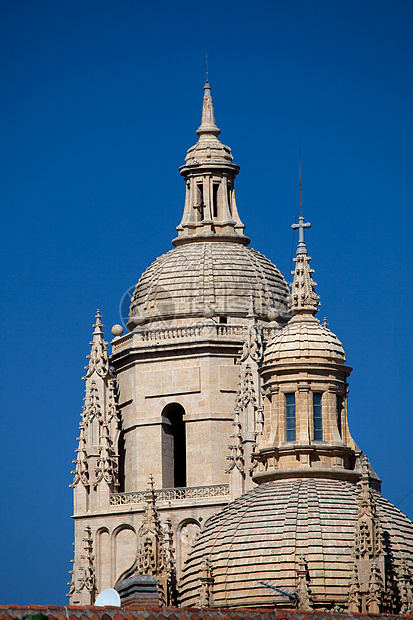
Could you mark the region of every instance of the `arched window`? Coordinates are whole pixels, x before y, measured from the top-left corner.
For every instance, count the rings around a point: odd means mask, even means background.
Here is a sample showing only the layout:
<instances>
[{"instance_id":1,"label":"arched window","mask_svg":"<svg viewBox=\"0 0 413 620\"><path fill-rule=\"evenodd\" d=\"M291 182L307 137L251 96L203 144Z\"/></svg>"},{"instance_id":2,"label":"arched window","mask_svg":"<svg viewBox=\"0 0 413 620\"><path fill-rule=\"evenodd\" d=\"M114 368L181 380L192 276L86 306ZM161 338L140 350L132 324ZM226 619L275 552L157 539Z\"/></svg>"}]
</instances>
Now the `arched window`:
<instances>
[{"instance_id":1,"label":"arched window","mask_svg":"<svg viewBox=\"0 0 413 620\"><path fill-rule=\"evenodd\" d=\"M162 482L164 488L177 487L186 487L186 440L185 423L183 419L186 410L179 404L173 403L166 406L162 413Z\"/></svg>"},{"instance_id":2,"label":"arched window","mask_svg":"<svg viewBox=\"0 0 413 620\"><path fill-rule=\"evenodd\" d=\"M118 449L119 458L118 461L118 480L119 484L117 492L125 492L125 465L126 453L125 438L125 434L123 430L119 434Z\"/></svg>"}]
</instances>

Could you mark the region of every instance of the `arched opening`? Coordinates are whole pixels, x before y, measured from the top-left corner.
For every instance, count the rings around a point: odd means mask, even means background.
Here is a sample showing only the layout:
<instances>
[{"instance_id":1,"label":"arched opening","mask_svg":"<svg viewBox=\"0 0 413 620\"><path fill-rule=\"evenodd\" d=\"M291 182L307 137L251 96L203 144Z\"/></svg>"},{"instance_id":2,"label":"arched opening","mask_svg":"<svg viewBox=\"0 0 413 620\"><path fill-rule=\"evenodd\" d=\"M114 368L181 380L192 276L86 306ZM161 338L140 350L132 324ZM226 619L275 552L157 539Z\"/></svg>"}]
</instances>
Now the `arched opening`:
<instances>
[{"instance_id":1,"label":"arched opening","mask_svg":"<svg viewBox=\"0 0 413 620\"><path fill-rule=\"evenodd\" d=\"M125 461L126 455L125 438L125 434L123 430L120 433L118 443L118 452L119 456L118 463L118 479L119 485L117 491L120 493L125 491Z\"/></svg>"},{"instance_id":2,"label":"arched opening","mask_svg":"<svg viewBox=\"0 0 413 620\"><path fill-rule=\"evenodd\" d=\"M183 418L185 411L181 404L173 403L166 406L162 413L162 482L164 488L177 487L186 487L186 440L185 423Z\"/></svg>"}]
</instances>

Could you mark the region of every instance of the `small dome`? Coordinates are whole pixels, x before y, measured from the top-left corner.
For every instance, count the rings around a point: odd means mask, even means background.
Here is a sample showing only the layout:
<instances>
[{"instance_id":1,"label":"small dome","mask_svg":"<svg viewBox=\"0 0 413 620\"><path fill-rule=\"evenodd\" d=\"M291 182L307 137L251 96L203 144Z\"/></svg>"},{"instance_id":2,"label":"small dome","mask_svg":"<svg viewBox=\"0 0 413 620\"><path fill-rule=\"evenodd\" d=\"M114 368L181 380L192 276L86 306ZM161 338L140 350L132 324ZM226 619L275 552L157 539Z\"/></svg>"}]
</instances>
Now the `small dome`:
<instances>
[{"instance_id":1,"label":"small dome","mask_svg":"<svg viewBox=\"0 0 413 620\"><path fill-rule=\"evenodd\" d=\"M154 261L144 272L136 286L130 305L130 327L158 320L169 320L179 318L204 317L205 308L210 307L216 316L246 316L248 312L250 294L254 296L254 305L257 316L263 320L268 320L268 312L273 309L284 317L288 312L289 289L279 270L262 254L240 243L213 241L188 243L176 247Z\"/></svg>"},{"instance_id":2,"label":"small dome","mask_svg":"<svg viewBox=\"0 0 413 620\"><path fill-rule=\"evenodd\" d=\"M360 485L348 481L317 478L302 478L268 482L250 491L228 505L223 511L209 519L193 548L186 563L180 585L181 597L180 601L183 606L195 606L199 596L203 562L209 559L213 580L213 599L215 607L244 607L284 605L289 599L258 583L265 581L285 591L294 592L296 587L297 570L300 554L306 558L309 574L309 584L314 608L328 608L335 605L346 606L354 561L353 554L360 490ZM377 513L383 533L385 553L391 558L389 568L395 571L403 557L409 570L413 570L413 523L387 500L375 492Z\"/></svg>"},{"instance_id":3,"label":"small dome","mask_svg":"<svg viewBox=\"0 0 413 620\"><path fill-rule=\"evenodd\" d=\"M264 361L264 365L268 365L279 362L284 363L290 362L296 359L302 362L306 358L315 358L334 361L336 363L344 364L345 360L345 354L342 345L337 336L319 322L314 316L310 315L305 316L299 315L295 315L283 329L279 331L269 343L266 349Z\"/></svg>"}]
</instances>

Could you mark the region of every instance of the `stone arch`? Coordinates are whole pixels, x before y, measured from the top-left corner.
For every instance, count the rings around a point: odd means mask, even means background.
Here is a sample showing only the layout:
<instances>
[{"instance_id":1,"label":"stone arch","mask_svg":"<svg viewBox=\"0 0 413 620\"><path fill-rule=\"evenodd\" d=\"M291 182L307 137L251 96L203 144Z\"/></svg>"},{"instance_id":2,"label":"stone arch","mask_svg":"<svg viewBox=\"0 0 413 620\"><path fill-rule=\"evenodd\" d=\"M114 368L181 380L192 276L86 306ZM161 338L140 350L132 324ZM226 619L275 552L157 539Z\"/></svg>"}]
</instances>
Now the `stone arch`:
<instances>
[{"instance_id":1,"label":"stone arch","mask_svg":"<svg viewBox=\"0 0 413 620\"><path fill-rule=\"evenodd\" d=\"M98 595L103 590L112 586L111 567L111 556L110 535L108 527L102 527L97 530L95 539L96 541L96 569L97 591Z\"/></svg>"},{"instance_id":2,"label":"stone arch","mask_svg":"<svg viewBox=\"0 0 413 620\"><path fill-rule=\"evenodd\" d=\"M162 411L162 484L163 488L178 487L186 487L187 481L186 425L185 418L186 413L184 407L178 402L173 402L166 405Z\"/></svg>"},{"instance_id":3,"label":"stone arch","mask_svg":"<svg viewBox=\"0 0 413 620\"><path fill-rule=\"evenodd\" d=\"M188 518L180 522L177 528L176 535L176 553L177 575L179 577L183 569L184 564L192 547L196 540L201 530L200 522L193 518Z\"/></svg>"},{"instance_id":4,"label":"stone arch","mask_svg":"<svg viewBox=\"0 0 413 620\"><path fill-rule=\"evenodd\" d=\"M185 415L190 415L193 413L193 409L191 401L184 395L175 395L172 397L161 396L157 402L158 411L162 412L166 406L173 403L181 405L185 410Z\"/></svg>"},{"instance_id":5,"label":"stone arch","mask_svg":"<svg viewBox=\"0 0 413 620\"><path fill-rule=\"evenodd\" d=\"M122 524L113 530L112 535L112 566L113 570L112 575L112 583L115 584L121 574L131 567L136 558L137 550L137 537L135 529L130 524Z\"/></svg>"}]
</instances>

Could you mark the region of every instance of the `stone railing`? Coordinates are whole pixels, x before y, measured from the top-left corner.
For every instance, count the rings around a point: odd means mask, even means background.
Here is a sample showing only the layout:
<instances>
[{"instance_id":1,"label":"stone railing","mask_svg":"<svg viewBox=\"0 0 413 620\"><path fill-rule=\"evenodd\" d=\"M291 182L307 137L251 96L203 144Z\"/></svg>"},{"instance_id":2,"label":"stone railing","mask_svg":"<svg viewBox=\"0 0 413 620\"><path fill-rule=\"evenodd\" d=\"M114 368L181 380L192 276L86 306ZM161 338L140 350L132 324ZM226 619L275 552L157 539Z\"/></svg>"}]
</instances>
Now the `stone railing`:
<instances>
[{"instance_id":1,"label":"stone railing","mask_svg":"<svg viewBox=\"0 0 413 620\"><path fill-rule=\"evenodd\" d=\"M173 327L161 327L149 329L143 328L139 328L135 331L122 337L115 339L112 343L112 347L113 353L117 353L132 346L146 346L150 343L163 343L174 342L181 340L201 341L207 339L227 339L241 341L245 339L247 332L247 326L243 325L239 325L221 324L213 322L209 323L205 323ZM266 341L270 340L278 331L279 327L275 325L263 326L263 336Z\"/></svg>"},{"instance_id":2,"label":"stone railing","mask_svg":"<svg viewBox=\"0 0 413 620\"><path fill-rule=\"evenodd\" d=\"M205 498L229 496L229 484L223 484L219 485L214 485L194 487L166 488L155 491L157 501L170 501ZM146 491L136 491L138 492L115 493L110 495L110 505L117 506L131 504L137 504L145 502Z\"/></svg>"},{"instance_id":3,"label":"stone railing","mask_svg":"<svg viewBox=\"0 0 413 620\"><path fill-rule=\"evenodd\" d=\"M202 335L202 325L191 325L187 326L166 328L157 328L140 332L138 332L141 340L144 342L152 341L167 340L186 338L196 338Z\"/></svg>"},{"instance_id":4,"label":"stone railing","mask_svg":"<svg viewBox=\"0 0 413 620\"><path fill-rule=\"evenodd\" d=\"M133 332L117 339L112 342L112 350L114 354L132 346L145 346L149 343L165 343L188 339L194 341L207 339L226 338L240 340L244 340L246 332L246 327L242 325L226 325L213 322L183 326L171 327L162 327L150 329L140 328Z\"/></svg>"}]
</instances>

